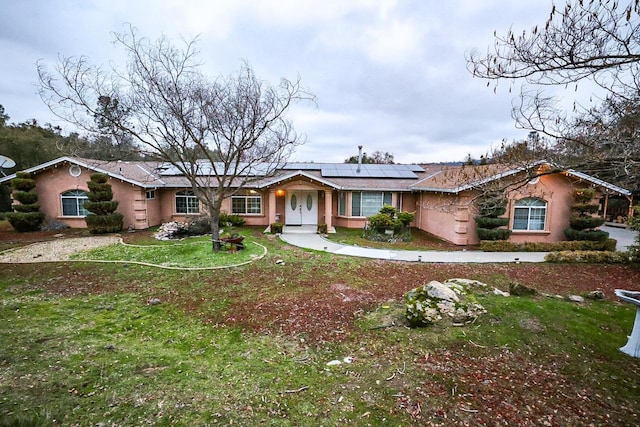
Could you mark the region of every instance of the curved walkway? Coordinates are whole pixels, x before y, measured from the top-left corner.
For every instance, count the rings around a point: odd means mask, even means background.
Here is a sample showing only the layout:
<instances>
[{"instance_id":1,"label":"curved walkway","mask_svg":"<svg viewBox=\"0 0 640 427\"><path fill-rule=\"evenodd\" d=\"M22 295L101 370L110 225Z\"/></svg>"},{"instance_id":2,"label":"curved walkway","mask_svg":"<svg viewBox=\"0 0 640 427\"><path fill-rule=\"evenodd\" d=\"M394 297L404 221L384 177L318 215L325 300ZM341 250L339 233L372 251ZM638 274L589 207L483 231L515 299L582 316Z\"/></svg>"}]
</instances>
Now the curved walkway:
<instances>
[{"instance_id":1,"label":"curved walkway","mask_svg":"<svg viewBox=\"0 0 640 427\"><path fill-rule=\"evenodd\" d=\"M379 259L405 261L439 263L487 263L530 262L544 262L547 252L494 252L472 251L414 251L377 249L346 245L333 242L315 233L285 233L279 236L284 241L295 246L342 255ZM610 233L610 237L618 241L617 250L624 251L635 241L635 231L608 226L604 226L600 228Z\"/></svg>"},{"instance_id":2,"label":"curved walkway","mask_svg":"<svg viewBox=\"0 0 640 427\"><path fill-rule=\"evenodd\" d=\"M546 252L494 252L472 251L418 251L396 250L377 249L339 244L328 240L317 234L300 234L287 233L279 235L282 240L292 245L309 249L322 251L342 255L379 259L405 261L439 263L486 263L531 262L544 262Z\"/></svg>"}]
</instances>

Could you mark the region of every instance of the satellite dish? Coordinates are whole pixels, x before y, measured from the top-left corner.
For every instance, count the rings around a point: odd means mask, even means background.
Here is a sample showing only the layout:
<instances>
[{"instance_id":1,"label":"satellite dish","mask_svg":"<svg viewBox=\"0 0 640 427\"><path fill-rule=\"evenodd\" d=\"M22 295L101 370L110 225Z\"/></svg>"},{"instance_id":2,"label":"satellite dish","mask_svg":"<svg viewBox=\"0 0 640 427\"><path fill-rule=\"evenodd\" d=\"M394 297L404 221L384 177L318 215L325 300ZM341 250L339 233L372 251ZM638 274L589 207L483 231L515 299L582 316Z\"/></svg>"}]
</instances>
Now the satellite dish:
<instances>
[{"instance_id":1,"label":"satellite dish","mask_svg":"<svg viewBox=\"0 0 640 427\"><path fill-rule=\"evenodd\" d=\"M4 169L10 169L16 166L16 165L15 161L6 156L0 155L0 174L1 172L3 176L7 176L6 175L3 170Z\"/></svg>"}]
</instances>

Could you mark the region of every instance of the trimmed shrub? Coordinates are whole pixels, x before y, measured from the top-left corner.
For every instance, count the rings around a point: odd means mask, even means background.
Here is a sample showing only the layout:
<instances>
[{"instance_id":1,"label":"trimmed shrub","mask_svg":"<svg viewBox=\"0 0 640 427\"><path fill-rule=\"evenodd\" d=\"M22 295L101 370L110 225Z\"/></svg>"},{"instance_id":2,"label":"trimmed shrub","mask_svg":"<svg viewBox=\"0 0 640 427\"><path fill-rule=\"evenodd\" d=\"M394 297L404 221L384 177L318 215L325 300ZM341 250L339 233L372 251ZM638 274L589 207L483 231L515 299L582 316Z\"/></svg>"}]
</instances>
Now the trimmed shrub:
<instances>
[{"instance_id":1,"label":"trimmed shrub","mask_svg":"<svg viewBox=\"0 0 640 427\"><path fill-rule=\"evenodd\" d=\"M474 218L478 227L486 229L492 229L503 226L507 226L509 222L509 218L499 217L484 217L478 216Z\"/></svg>"},{"instance_id":2,"label":"trimmed shrub","mask_svg":"<svg viewBox=\"0 0 640 427\"><path fill-rule=\"evenodd\" d=\"M270 229L272 234L281 234L283 230L283 228L284 224L277 222L271 224Z\"/></svg>"},{"instance_id":3,"label":"trimmed shrub","mask_svg":"<svg viewBox=\"0 0 640 427\"><path fill-rule=\"evenodd\" d=\"M615 251L617 243L616 239L608 239L604 241L564 241L551 243L547 242L537 242L515 243L504 241L483 241L480 245L480 249L486 252L541 252L564 251Z\"/></svg>"},{"instance_id":4,"label":"trimmed shrub","mask_svg":"<svg viewBox=\"0 0 640 427\"><path fill-rule=\"evenodd\" d=\"M577 230L572 228L564 229L564 233L568 240L576 240L599 241L604 241L608 239L609 233L599 230Z\"/></svg>"},{"instance_id":5,"label":"trimmed shrub","mask_svg":"<svg viewBox=\"0 0 640 427\"><path fill-rule=\"evenodd\" d=\"M118 213L112 213L108 215L104 215L90 214L85 217L85 220L91 234L102 234L116 232L120 231L122 229L123 219L123 215Z\"/></svg>"},{"instance_id":6,"label":"trimmed shrub","mask_svg":"<svg viewBox=\"0 0 640 427\"><path fill-rule=\"evenodd\" d=\"M385 230L392 230L396 228L396 224L393 217L383 213L379 213L368 218L370 227L379 232L385 232Z\"/></svg>"},{"instance_id":7,"label":"trimmed shrub","mask_svg":"<svg viewBox=\"0 0 640 427\"><path fill-rule=\"evenodd\" d=\"M9 222L16 231L21 232L38 231L41 225L44 221L45 217L44 212L10 212L5 214L5 215Z\"/></svg>"},{"instance_id":8,"label":"trimmed shrub","mask_svg":"<svg viewBox=\"0 0 640 427\"><path fill-rule=\"evenodd\" d=\"M630 256L625 252L584 251L563 251L559 252L551 252L545 256L545 261L556 263L592 263L615 264L624 264L630 262Z\"/></svg>"},{"instance_id":9,"label":"trimmed shrub","mask_svg":"<svg viewBox=\"0 0 640 427\"><path fill-rule=\"evenodd\" d=\"M376 215L368 217L368 223L363 232L363 237L369 240L385 242L412 241L410 224L414 218L414 214L407 212L400 212L395 208L385 204Z\"/></svg>"},{"instance_id":10,"label":"trimmed shrub","mask_svg":"<svg viewBox=\"0 0 640 427\"><path fill-rule=\"evenodd\" d=\"M414 220L415 216L414 213L406 212L399 212L397 215L397 219L402 223L403 227L409 227L410 223Z\"/></svg>"},{"instance_id":11,"label":"trimmed shrub","mask_svg":"<svg viewBox=\"0 0 640 427\"><path fill-rule=\"evenodd\" d=\"M580 231L593 229L602 225L606 220L603 218L588 216L572 216L570 219L570 226L572 229Z\"/></svg>"},{"instance_id":12,"label":"trimmed shrub","mask_svg":"<svg viewBox=\"0 0 640 427\"><path fill-rule=\"evenodd\" d=\"M327 224L323 223L317 225L317 233L320 234L327 234L328 230Z\"/></svg>"},{"instance_id":13,"label":"trimmed shrub","mask_svg":"<svg viewBox=\"0 0 640 427\"><path fill-rule=\"evenodd\" d=\"M481 228L477 228L477 232L478 236L481 241L487 240L491 241L502 240L508 240L511 234L511 230L497 228L493 229Z\"/></svg>"},{"instance_id":14,"label":"trimmed shrub","mask_svg":"<svg viewBox=\"0 0 640 427\"><path fill-rule=\"evenodd\" d=\"M599 208L600 207L596 204L586 203L576 203L571 206L572 211L580 213L584 213L593 214L598 212Z\"/></svg>"},{"instance_id":15,"label":"trimmed shrub","mask_svg":"<svg viewBox=\"0 0 640 427\"><path fill-rule=\"evenodd\" d=\"M35 180L31 178L30 174L25 172L18 172L15 178L11 180L12 195L14 200L20 202L12 205L14 212L9 212L4 215L15 230L19 232L39 231L41 225L44 221L45 217L44 213L40 211L40 206L38 203L38 196L35 190L36 185Z\"/></svg>"},{"instance_id":16,"label":"trimmed shrub","mask_svg":"<svg viewBox=\"0 0 640 427\"><path fill-rule=\"evenodd\" d=\"M108 175L101 173L95 173L90 176L91 180L87 184L90 190L87 195L88 199L84 204L84 208L91 213L84 218L91 234L101 234L121 231L123 224L123 215L115 212L118 206L118 201L112 200L113 196L111 185L107 183Z\"/></svg>"}]
</instances>

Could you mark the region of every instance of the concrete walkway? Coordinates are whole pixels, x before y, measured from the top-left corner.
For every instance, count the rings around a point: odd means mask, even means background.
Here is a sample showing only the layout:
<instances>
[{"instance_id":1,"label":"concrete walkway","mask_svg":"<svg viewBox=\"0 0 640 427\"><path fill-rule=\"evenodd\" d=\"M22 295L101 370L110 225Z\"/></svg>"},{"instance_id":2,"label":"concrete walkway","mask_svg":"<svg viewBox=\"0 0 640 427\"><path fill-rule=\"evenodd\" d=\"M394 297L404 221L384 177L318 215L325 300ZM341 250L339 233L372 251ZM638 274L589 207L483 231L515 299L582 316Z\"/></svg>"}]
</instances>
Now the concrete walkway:
<instances>
[{"instance_id":1,"label":"concrete walkway","mask_svg":"<svg viewBox=\"0 0 640 427\"><path fill-rule=\"evenodd\" d=\"M530 262L544 262L546 252L507 252L459 251L417 251L393 250L366 248L335 243L315 233L315 229L295 228L286 228L280 236L281 240L298 247L327 252L341 255L390 260L435 263L507 263ZM625 250L633 241L635 234L629 230L610 227L601 227L606 231L611 232L610 237L618 240L618 250Z\"/></svg>"}]
</instances>

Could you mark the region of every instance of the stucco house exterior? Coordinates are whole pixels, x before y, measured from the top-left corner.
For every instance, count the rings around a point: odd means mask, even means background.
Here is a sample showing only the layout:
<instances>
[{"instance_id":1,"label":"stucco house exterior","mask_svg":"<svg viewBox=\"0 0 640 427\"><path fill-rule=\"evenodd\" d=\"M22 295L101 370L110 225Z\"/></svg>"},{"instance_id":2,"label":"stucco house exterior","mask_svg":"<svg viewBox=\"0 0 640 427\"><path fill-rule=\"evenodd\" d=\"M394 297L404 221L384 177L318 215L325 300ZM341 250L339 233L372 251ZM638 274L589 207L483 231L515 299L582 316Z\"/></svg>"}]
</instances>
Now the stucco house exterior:
<instances>
[{"instance_id":1,"label":"stucco house exterior","mask_svg":"<svg viewBox=\"0 0 640 427\"><path fill-rule=\"evenodd\" d=\"M328 231L338 227L360 228L385 204L394 206L403 211L416 213L413 226L458 245L470 245L480 243L475 231L474 202L482 186L499 181L511 180L514 184L508 195L509 204L506 215L510 218L511 242L550 242L564 240L563 230L568 226L573 189L589 186L596 189L597 199L601 204L601 216L606 214L609 197L623 198L632 204L632 194L627 190L578 172L569 170L547 174L547 165L541 161L539 167L540 175L528 181L518 180L524 170L499 165L469 166L398 164L389 165L373 164L288 163L271 176L258 178L223 202L223 211L243 216L247 225L266 226L278 221L288 226L327 224ZM100 172L108 175L115 200L120 201L118 210L124 217L124 228L143 229L170 221L187 221L202 215L201 206L186 179L175 172L175 168L163 163L146 161L101 161L70 157L62 157L26 170L35 180L40 205L48 221L57 220L75 228L85 228L83 201L87 199L88 183L91 173ZM16 175L11 175L0 179L5 184Z\"/></svg>"}]
</instances>

